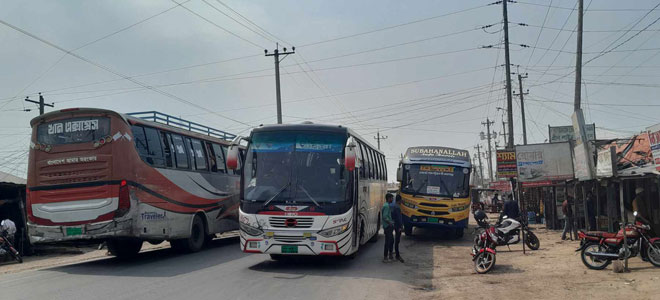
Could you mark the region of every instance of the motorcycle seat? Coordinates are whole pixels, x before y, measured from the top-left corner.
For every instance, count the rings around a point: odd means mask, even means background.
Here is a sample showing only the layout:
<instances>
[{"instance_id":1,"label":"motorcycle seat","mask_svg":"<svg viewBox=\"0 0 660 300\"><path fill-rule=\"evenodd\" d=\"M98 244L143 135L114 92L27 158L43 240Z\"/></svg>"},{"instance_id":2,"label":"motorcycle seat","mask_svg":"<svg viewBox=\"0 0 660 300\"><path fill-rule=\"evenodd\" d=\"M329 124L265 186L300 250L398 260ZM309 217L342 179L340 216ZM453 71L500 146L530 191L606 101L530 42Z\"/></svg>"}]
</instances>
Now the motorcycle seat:
<instances>
[{"instance_id":1,"label":"motorcycle seat","mask_svg":"<svg viewBox=\"0 0 660 300\"><path fill-rule=\"evenodd\" d=\"M616 237L617 234L616 233L612 233L601 231L588 231L583 233L585 234L585 235L593 237L606 238L612 238Z\"/></svg>"}]
</instances>

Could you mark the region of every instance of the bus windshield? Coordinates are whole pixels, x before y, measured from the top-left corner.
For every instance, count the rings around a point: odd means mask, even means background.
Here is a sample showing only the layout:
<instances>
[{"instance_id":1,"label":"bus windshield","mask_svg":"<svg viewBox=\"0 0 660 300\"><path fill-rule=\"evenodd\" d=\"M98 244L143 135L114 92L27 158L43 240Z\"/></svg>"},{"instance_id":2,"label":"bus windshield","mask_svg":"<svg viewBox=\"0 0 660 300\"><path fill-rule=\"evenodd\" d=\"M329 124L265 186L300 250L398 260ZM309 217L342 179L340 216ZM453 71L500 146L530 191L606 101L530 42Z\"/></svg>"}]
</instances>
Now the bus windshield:
<instances>
[{"instance_id":1,"label":"bus windshield","mask_svg":"<svg viewBox=\"0 0 660 300\"><path fill-rule=\"evenodd\" d=\"M469 168L465 168L461 167L444 165L422 165L417 164L413 165L404 165L403 172L403 178L401 191L408 194L419 195L436 196L464 198L468 196L469 188Z\"/></svg>"},{"instance_id":2,"label":"bus windshield","mask_svg":"<svg viewBox=\"0 0 660 300\"><path fill-rule=\"evenodd\" d=\"M347 137L341 134L318 132L280 131L278 132L260 132L253 134L247 155L244 168L245 196L246 201L269 203L302 203L319 205L343 201L346 176L343 165L343 152Z\"/></svg>"}]
</instances>

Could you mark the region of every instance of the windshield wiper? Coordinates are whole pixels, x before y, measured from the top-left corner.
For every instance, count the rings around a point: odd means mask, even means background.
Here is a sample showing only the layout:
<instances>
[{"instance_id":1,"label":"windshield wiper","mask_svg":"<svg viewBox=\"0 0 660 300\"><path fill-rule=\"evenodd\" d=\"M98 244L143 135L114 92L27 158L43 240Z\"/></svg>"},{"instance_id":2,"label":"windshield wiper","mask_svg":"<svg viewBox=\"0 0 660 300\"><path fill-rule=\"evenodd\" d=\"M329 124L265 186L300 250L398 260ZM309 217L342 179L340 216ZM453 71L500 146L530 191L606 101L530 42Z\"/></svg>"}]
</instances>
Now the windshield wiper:
<instances>
[{"instance_id":1,"label":"windshield wiper","mask_svg":"<svg viewBox=\"0 0 660 300\"><path fill-rule=\"evenodd\" d=\"M413 194L413 197L417 197L416 196L424 186L428 183L428 179L426 179L420 186L418 189L417 188Z\"/></svg>"},{"instance_id":2,"label":"windshield wiper","mask_svg":"<svg viewBox=\"0 0 660 300\"><path fill-rule=\"evenodd\" d=\"M442 186L449 195L452 201L454 199L453 195L454 194L449 191L447 186L445 182L444 181L441 176L438 176L438 180L439 179Z\"/></svg>"},{"instance_id":3,"label":"windshield wiper","mask_svg":"<svg viewBox=\"0 0 660 300\"><path fill-rule=\"evenodd\" d=\"M262 207L264 207L267 205L283 192L286 188L290 186L291 182L289 180L279 191L265 202L263 203Z\"/></svg>"},{"instance_id":4,"label":"windshield wiper","mask_svg":"<svg viewBox=\"0 0 660 300\"><path fill-rule=\"evenodd\" d=\"M317 207L321 207L321 206L308 192L302 185L300 185L296 186L299 187L306 195Z\"/></svg>"}]
</instances>

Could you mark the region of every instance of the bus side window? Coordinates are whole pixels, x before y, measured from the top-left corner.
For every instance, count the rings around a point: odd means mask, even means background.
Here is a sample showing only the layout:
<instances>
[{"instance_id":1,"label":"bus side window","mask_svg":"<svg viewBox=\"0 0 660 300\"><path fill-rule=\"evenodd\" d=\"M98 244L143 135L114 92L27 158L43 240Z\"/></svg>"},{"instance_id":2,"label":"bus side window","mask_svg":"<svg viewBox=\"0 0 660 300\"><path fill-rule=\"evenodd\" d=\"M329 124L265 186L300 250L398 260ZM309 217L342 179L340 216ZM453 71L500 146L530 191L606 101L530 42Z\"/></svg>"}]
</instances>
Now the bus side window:
<instances>
[{"instance_id":1,"label":"bus side window","mask_svg":"<svg viewBox=\"0 0 660 300\"><path fill-rule=\"evenodd\" d=\"M190 168L194 170L195 168L195 154L192 147L192 142L190 138L188 137L184 137L184 145L185 145L188 158L188 162L190 166Z\"/></svg>"},{"instance_id":2,"label":"bus side window","mask_svg":"<svg viewBox=\"0 0 660 300\"><path fill-rule=\"evenodd\" d=\"M197 170L208 170L205 150L200 140L195 139L191 139L192 152L195 158L195 166Z\"/></svg>"},{"instance_id":3,"label":"bus side window","mask_svg":"<svg viewBox=\"0 0 660 300\"><path fill-rule=\"evenodd\" d=\"M165 161L167 167L173 167L174 163L174 158L173 154L174 150L174 146L172 144L168 133L164 132L161 131L160 134L163 146L163 149Z\"/></svg>"},{"instance_id":4,"label":"bus side window","mask_svg":"<svg viewBox=\"0 0 660 300\"><path fill-rule=\"evenodd\" d=\"M378 174L377 169L378 167L377 162L375 156L375 151L371 148L369 148L369 150L371 158L371 177L372 179L376 179Z\"/></svg>"},{"instance_id":5,"label":"bus side window","mask_svg":"<svg viewBox=\"0 0 660 300\"><path fill-rule=\"evenodd\" d=\"M378 179L381 180L385 179L384 178L385 171L383 157L380 153L377 153L377 158L379 165L379 175Z\"/></svg>"},{"instance_id":6,"label":"bus side window","mask_svg":"<svg viewBox=\"0 0 660 300\"><path fill-rule=\"evenodd\" d=\"M217 172L226 173L226 166L225 159L224 157L226 152L225 151L224 152L222 147L217 144L211 144L214 153L217 166Z\"/></svg>"},{"instance_id":7,"label":"bus side window","mask_svg":"<svg viewBox=\"0 0 660 300\"><path fill-rule=\"evenodd\" d=\"M148 148L148 154L147 161L152 165L156 167L165 167L165 161L160 137L158 132L155 128L145 127L144 129L145 133L146 141Z\"/></svg>"},{"instance_id":8,"label":"bus side window","mask_svg":"<svg viewBox=\"0 0 660 300\"><path fill-rule=\"evenodd\" d=\"M171 136L175 151L176 163L176 167L182 169L188 169L189 167L187 153L188 153L183 139L180 135L172 134Z\"/></svg>"},{"instance_id":9,"label":"bus side window","mask_svg":"<svg viewBox=\"0 0 660 300\"><path fill-rule=\"evenodd\" d=\"M381 156L382 162L383 160L383 165L384 171L383 180L387 181L388 178L387 177L388 174L387 169L387 161L385 156Z\"/></svg>"},{"instance_id":10,"label":"bus side window","mask_svg":"<svg viewBox=\"0 0 660 300\"><path fill-rule=\"evenodd\" d=\"M141 126L140 126L135 125L131 126L133 134L134 140L135 145L138 153L142 159L146 161L145 158L148 154L148 148L144 131L144 128Z\"/></svg>"},{"instance_id":11,"label":"bus side window","mask_svg":"<svg viewBox=\"0 0 660 300\"><path fill-rule=\"evenodd\" d=\"M218 172L217 161L216 157L215 152L212 147L212 144L208 142L203 142L204 148L206 150L207 156L206 158L209 164L209 171L214 172Z\"/></svg>"}]
</instances>

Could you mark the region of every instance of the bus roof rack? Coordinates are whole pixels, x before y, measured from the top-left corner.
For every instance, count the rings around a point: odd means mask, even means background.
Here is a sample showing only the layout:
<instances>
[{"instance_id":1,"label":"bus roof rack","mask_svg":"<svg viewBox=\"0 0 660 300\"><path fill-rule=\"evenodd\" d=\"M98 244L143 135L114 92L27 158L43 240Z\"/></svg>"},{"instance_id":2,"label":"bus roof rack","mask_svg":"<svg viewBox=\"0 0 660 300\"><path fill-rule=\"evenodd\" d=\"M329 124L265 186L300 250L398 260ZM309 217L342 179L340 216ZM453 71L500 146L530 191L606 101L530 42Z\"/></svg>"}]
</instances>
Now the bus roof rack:
<instances>
[{"instance_id":1,"label":"bus roof rack","mask_svg":"<svg viewBox=\"0 0 660 300\"><path fill-rule=\"evenodd\" d=\"M145 120L159 123L174 127L215 137L225 140L230 141L234 139L236 135L200 124L162 113L155 111L146 111L142 112L126 113L130 116Z\"/></svg>"}]
</instances>

